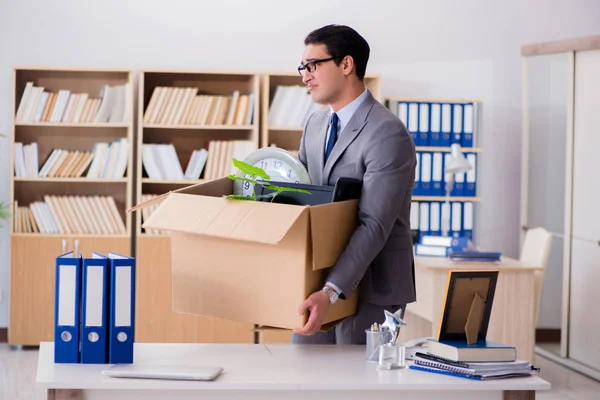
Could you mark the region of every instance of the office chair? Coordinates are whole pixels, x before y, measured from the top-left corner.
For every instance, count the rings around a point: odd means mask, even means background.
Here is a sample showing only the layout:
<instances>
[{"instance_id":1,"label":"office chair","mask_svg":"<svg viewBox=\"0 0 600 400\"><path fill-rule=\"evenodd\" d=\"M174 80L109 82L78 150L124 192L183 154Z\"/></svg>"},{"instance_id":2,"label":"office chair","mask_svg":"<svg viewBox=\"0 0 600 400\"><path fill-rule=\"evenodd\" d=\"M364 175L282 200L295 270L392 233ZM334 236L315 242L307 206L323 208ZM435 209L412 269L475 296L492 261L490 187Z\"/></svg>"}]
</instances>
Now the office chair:
<instances>
[{"instance_id":1,"label":"office chair","mask_svg":"<svg viewBox=\"0 0 600 400\"><path fill-rule=\"evenodd\" d=\"M537 326L539 314L540 301L543 282L550 253L552 242L552 235L544 228L538 227L529 229L526 233L524 242L522 248L520 258L521 263L528 266L541 266L542 269L534 272L535 279L534 306L534 326Z\"/></svg>"}]
</instances>

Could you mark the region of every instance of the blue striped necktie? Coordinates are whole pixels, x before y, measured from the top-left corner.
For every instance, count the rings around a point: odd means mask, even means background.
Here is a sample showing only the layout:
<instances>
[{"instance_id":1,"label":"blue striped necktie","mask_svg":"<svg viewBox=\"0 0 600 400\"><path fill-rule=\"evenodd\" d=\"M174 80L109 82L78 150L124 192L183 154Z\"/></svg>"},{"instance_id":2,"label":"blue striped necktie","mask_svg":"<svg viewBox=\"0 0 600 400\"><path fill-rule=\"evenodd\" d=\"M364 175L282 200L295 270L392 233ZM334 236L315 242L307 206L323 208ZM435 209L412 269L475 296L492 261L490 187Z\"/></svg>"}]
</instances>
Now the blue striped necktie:
<instances>
[{"instance_id":1,"label":"blue striped necktie","mask_svg":"<svg viewBox=\"0 0 600 400\"><path fill-rule=\"evenodd\" d=\"M337 126L339 118L336 113L332 113L330 117L330 132L326 147L325 163L329 157L337 139L337 131L338 127Z\"/></svg>"}]
</instances>

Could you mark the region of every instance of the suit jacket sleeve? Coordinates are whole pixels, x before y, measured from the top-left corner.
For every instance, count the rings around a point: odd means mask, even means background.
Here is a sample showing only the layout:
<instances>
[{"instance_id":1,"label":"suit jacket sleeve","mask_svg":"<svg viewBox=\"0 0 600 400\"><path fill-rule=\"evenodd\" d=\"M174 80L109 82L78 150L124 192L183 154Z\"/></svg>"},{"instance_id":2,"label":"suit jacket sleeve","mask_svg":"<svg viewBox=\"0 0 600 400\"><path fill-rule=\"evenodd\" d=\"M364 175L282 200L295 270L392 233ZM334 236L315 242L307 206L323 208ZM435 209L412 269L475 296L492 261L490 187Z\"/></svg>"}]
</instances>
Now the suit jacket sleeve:
<instances>
[{"instance_id":1,"label":"suit jacket sleeve","mask_svg":"<svg viewBox=\"0 0 600 400\"><path fill-rule=\"evenodd\" d=\"M305 125L303 133L301 139L299 149L298 158L303 165L307 168L306 146L305 144L307 128L314 113L309 116L309 117Z\"/></svg>"},{"instance_id":2,"label":"suit jacket sleeve","mask_svg":"<svg viewBox=\"0 0 600 400\"><path fill-rule=\"evenodd\" d=\"M382 249L388 238L399 213L405 196L410 196L416 163L414 143L406 129L399 121L388 120L376 127L373 137L365 151L365 171L361 196L358 209L358 226L351 237L347 246L330 272L328 279L342 291L341 298L346 298L359 283L368 267Z\"/></svg>"}]
</instances>

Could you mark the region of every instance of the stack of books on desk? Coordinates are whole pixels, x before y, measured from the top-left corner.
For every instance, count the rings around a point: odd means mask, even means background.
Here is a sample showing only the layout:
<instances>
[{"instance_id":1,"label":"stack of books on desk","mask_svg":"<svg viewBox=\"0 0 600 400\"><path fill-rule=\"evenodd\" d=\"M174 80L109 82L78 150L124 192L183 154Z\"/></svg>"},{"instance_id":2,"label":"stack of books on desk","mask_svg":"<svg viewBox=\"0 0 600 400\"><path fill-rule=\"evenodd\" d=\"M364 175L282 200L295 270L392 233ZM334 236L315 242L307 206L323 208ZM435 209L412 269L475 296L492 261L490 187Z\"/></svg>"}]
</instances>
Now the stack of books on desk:
<instances>
[{"instance_id":1,"label":"stack of books on desk","mask_svg":"<svg viewBox=\"0 0 600 400\"><path fill-rule=\"evenodd\" d=\"M429 339L426 353L417 352L413 358L413 363L410 368L423 371L444 374L471 379L480 380L501 379L530 376L540 371L535 367L527 361L516 360L516 351L514 347L505 345L489 340L484 340L472 345L449 342L440 342Z\"/></svg>"},{"instance_id":2,"label":"stack of books on desk","mask_svg":"<svg viewBox=\"0 0 600 400\"><path fill-rule=\"evenodd\" d=\"M422 355L416 354L413 360L413 364L409 368L423 371L448 375L477 380L486 380L503 379L519 377L526 377L537 373L540 369L535 367L527 361L500 362L480 363L471 363L457 362L439 357L427 357L427 353Z\"/></svg>"}]
</instances>

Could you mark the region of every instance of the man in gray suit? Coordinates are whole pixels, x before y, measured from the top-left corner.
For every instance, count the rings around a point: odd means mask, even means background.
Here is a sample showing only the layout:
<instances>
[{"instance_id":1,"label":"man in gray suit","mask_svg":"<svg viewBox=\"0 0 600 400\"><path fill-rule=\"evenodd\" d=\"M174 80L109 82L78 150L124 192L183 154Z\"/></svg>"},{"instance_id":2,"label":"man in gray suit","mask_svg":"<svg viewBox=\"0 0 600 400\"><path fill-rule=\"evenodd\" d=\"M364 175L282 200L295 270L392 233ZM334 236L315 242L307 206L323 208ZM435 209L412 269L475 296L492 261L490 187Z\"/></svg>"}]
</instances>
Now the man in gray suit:
<instances>
[{"instance_id":1,"label":"man in gray suit","mask_svg":"<svg viewBox=\"0 0 600 400\"><path fill-rule=\"evenodd\" d=\"M358 211L359 223L346 248L330 271L326 284L323 289L310 295L299 307L298 314L310 313L306 325L294 331L291 342L307 344L365 344L366 332L374 322L384 322L384 310L395 312L415 300L414 267L410 221L410 210L416 163L414 143L404 124L389 110L375 99L363 83L370 50L368 43L354 30L346 26L330 25L311 32L306 38L302 64L298 69L314 101L329 106L311 116L307 122L300 143L299 159L306 166L313 184L334 185L339 177L359 178L364 182ZM340 299L345 299L356 287L359 291L359 301L357 313L343 321L328 333L319 331L330 304Z\"/></svg>"}]
</instances>

